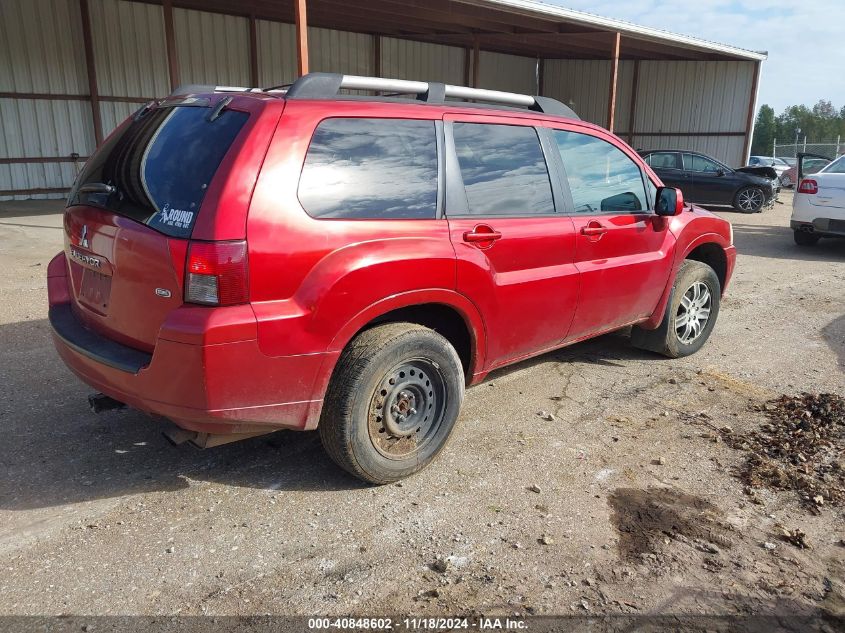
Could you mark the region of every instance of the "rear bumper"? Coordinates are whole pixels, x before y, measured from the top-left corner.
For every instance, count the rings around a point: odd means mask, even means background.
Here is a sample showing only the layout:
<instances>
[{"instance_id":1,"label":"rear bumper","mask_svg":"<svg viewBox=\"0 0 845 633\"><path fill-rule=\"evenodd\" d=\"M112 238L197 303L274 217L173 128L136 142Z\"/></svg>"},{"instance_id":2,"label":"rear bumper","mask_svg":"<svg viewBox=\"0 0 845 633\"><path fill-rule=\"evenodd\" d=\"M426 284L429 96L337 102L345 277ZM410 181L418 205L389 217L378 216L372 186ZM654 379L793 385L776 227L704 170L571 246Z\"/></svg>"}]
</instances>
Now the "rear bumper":
<instances>
[{"instance_id":1,"label":"rear bumper","mask_svg":"<svg viewBox=\"0 0 845 633\"><path fill-rule=\"evenodd\" d=\"M815 218L810 221L794 219L790 221L790 227L796 231L803 231L821 236L834 237L845 237L845 218L841 219L823 218Z\"/></svg>"},{"instance_id":2,"label":"rear bumper","mask_svg":"<svg viewBox=\"0 0 845 633\"><path fill-rule=\"evenodd\" d=\"M76 315L71 302L53 300L67 298L66 289L54 275L50 280L50 320L55 348L65 364L84 382L96 390L141 411L168 418L184 429L216 434L256 432L277 428L306 429L315 426L315 412L319 412L321 400L313 398L317 377L324 368L333 366L334 355L322 353L272 357L260 352L257 337L244 338L244 332L255 331L255 318L250 307L219 308L185 307L175 310L162 327L153 354L148 354L122 345L88 329Z\"/></svg>"}]
</instances>

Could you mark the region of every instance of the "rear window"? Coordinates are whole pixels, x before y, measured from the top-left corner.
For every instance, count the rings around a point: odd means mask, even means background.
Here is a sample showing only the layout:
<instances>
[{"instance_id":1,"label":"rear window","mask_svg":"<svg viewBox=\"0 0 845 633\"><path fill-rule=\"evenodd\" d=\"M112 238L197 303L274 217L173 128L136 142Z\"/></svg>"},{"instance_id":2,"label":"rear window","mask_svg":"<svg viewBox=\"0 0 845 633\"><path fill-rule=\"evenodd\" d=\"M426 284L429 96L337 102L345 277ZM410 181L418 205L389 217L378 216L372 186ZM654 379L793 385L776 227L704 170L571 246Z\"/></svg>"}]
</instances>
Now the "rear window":
<instances>
[{"instance_id":1,"label":"rear window","mask_svg":"<svg viewBox=\"0 0 845 633\"><path fill-rule=\"evenodd\" d=\"M656 153L649 154L646 161L652 168L659 169L674 169L681 170L682 168L681 162L679 154L671 152L654 152Z\"/></svg>"},{"instance_id":2,"label":"rear window","mask_svg":"<svg viewBox=\"0 0 845 633\"><path fill-rule=\"evenodd\" d=\"M314 218L394 219L435 218L437 202L437 155L435 121L357 118L333 118L322 121L317 128L308 149L298 189L299 200L306 212Z\"/></svg>"},{"instance_id":3,"label":"rear window","mask_svg":"<svg viewBox=\"0 0 845 633\"><path fill-rule=\"evenodd\" d=\"M71 194L67 205L83 204L101 207L144 224L169 236L189 237L197 218L206 191L219 165L248 118L248 113L225 109L213 117L214 109L206 107L175 106L155 108L136 118L120 133L113 135L101 149L88 161Z\"/></svg>"},{"instance_id":4,"label":"rear window","mask_svg":"<svg viewBox=\"0 0 845 633\"><path fill-rule=\"evenodd\" d=\"M823 173L836 173L838 174L845 173L845 156L841 156L823 169Z\"/></svg>"}]
</instances>

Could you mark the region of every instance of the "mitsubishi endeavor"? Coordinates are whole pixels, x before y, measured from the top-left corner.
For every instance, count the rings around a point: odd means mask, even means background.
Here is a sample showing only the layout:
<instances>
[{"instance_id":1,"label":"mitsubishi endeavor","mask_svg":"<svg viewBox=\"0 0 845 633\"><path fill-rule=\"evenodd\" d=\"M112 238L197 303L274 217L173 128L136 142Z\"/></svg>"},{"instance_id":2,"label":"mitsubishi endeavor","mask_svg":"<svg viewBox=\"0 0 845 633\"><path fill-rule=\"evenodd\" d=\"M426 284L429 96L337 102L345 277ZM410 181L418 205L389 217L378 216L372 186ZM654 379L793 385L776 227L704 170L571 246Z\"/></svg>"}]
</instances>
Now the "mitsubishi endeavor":
<instances>
[{"instance_id":1,"label":"mitsubishi endeavor","mask_svg":"<svg viewBox=\"0 0 845 633\"><path fill-rule=\"evenodd\" d=\"M99 393L94 403L130 407L174 421L194 443L205 446L280 429L317 430L330 457L347 471L373 484L395 481L426 467L444 446L455 426L465 390L499 367L630 325L633 345L675 358L696 352L711 335L736 260L730 223L684 202L680 190L667 188L634 150L603 128L581 121L567 106L548 98L423 82L312 73L286 87L264 90L191 86L145 106L118 127L85 165L69 196L64 217L64 249L48 265L49 315L56 349L70 370Z\"/></svg>"}]
</instances>

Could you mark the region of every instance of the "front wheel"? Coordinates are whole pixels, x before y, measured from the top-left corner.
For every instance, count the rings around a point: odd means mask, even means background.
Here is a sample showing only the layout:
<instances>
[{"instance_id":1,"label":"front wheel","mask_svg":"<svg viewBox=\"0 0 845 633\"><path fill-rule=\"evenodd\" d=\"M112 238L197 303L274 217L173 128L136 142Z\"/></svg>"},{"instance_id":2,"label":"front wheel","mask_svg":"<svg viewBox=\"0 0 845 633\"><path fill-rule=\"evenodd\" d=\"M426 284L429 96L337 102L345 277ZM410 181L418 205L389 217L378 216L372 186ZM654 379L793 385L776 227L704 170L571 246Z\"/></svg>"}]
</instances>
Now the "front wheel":
<instances>
[{"instance_id":1,"label":"front wheel","mask_svg":"<svg viewBox=\"0 0 845 633\"><path fill-rule=\"evenodd\" d=\"M657 352L671 358L676 358L690 355L698 351L708 339L715 325L720 308L721 285L714 270L705 263L685 259L675 279L671 296L661 325L656 330L646 330L636 327L632 330L632 344L637 347Z\"/></svg>"},{"instance_id":2,"label":"front wheel","mask_svg":"<svg viewBox=\"0 0 845 633\"><path fill-rule=\"evenodd\" d=\"M762 190L756 187L745 187L737 192L734 199L734 208L744 213L756 213L761 210L765 203L765 196Z\"/></svg>"},{"instance_id":3,"label":"front wheel","mask_svg":"<svg viewBox=\"0 0 845 633\"><path fill-rule=\"evenodd\" d=\"M785 188L791 188L793 184L792 180L790 176L786 174L784 174L781 178L781 185Z\"/></svg>"},{"instance_id":4,"label":"front wheel","mask_svg":"<svg viewBox=\"0 0 845 633\"><path fill-rule=\"evenodd\" d=\"M340 357L325 398L319 428L321 439L326 452L338 465L362 480L376 484L390 483L411 475L428 465L445 445L455 425L464 394L465 381L461 362L453 346L443 337L431 329L411 323L388 323L363 331L349 344Z\"/></svg>"}]
</instances>

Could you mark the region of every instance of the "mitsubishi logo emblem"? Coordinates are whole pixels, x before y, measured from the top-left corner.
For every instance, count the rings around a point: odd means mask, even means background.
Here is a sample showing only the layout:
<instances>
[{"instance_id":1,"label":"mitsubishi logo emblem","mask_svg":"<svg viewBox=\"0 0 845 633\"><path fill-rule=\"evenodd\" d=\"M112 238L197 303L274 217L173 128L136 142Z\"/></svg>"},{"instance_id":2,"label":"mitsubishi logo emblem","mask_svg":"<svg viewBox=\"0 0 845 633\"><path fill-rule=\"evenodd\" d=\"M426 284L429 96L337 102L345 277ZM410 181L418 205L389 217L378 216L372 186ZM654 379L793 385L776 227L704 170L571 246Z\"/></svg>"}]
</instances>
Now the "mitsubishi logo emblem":
<instances>
[{"instance_id":1,"label":"mitsubishi logo emblem","mask_svg":"<svg viewBox=\"0 0 845 633\"><path fill-rule=\"evenodd\" d=\"M87 237L88 233L88 229L87 225L83 225L82 231L80 237L79 245L84 248L89 248L89 243Z\"/></svg>"}]
</instances>

